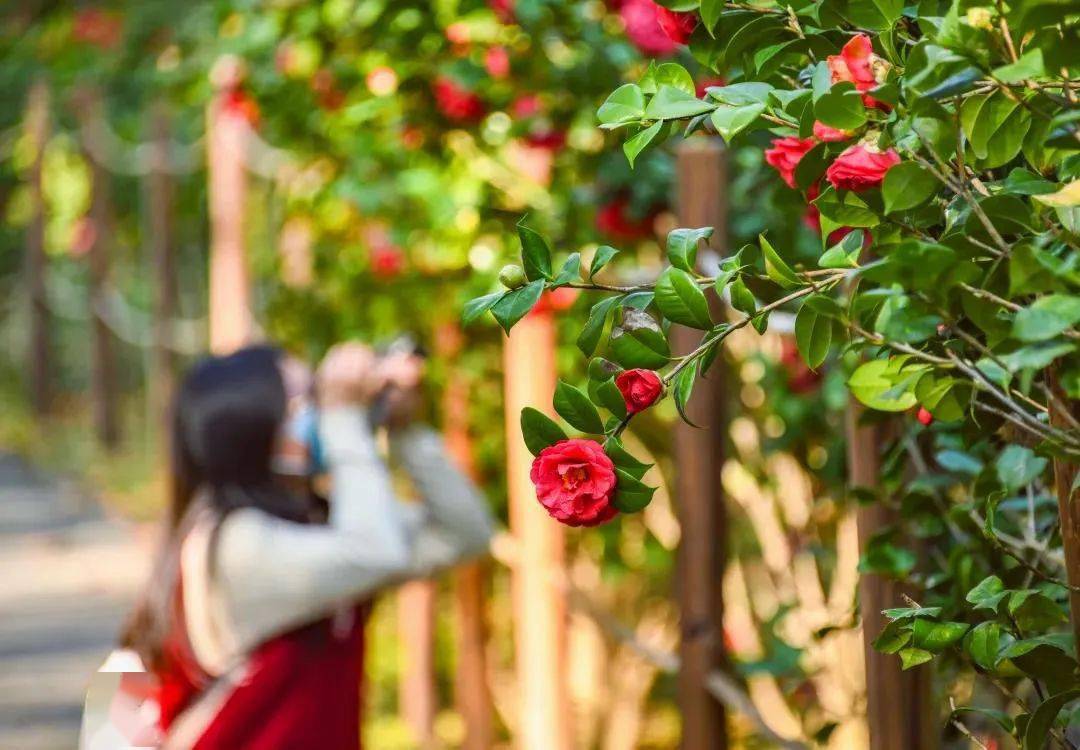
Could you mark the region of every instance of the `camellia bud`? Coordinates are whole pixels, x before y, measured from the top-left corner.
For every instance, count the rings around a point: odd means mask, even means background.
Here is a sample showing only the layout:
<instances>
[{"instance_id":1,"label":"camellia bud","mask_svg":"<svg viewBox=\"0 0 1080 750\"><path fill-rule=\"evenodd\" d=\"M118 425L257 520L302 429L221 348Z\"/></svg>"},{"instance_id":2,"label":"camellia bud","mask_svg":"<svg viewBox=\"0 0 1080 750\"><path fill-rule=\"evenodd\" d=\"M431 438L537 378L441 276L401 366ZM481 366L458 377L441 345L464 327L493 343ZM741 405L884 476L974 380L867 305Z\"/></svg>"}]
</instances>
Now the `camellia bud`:
<instances>
[{"instance_id":1,"label":"camellia bud","mask_svg":"<svg viewBox=\"0 0 1080 750\"><path fill-rule=\"evenodd\" d=\"M916 416L918 421L925 426L929 426L934 420L933 416L929 410L924 407L920 406Z\"/></svg>"},{"instance_id":2,"label":"camellia bud","mask_svg":"<svg viewBox=\"0 0 1080 750\"><path fill-rule=\"evenodd\" d=\"M992 20L993 16L991 9L987 7L972 7L967 10L966 19L970 26L986 30L993 30Z\"/></svg>"},{"instance_id":3,"label":"camellia bud","mask_svg":"<svg viewBox=\"0 0 1080 750\"><path fill-rule=\"evenodd\" d=\"M508 289L516 289L526 284L527 280L524 270L520 265L514 264L506 264L500 271L498 277L500 282Z\"/></svg>"}]
</instances>

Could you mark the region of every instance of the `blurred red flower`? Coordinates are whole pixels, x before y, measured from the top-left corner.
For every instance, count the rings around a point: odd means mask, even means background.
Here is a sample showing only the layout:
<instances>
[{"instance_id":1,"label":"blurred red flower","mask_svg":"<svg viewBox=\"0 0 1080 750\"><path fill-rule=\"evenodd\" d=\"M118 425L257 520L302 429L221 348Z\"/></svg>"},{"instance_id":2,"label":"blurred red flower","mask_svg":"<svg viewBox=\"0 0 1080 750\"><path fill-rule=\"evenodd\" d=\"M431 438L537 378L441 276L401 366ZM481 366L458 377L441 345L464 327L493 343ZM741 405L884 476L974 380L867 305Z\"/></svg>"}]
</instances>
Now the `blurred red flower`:
<instances>
[{"instance_id":1,"label":"blurred red flower","mask_svg":"<svg viewBox=\"0 0 1080 750\"><path fill-rule=\"evenodd\" d=\"M449 77L441 76L433 83L433 91L438 109L448 119L459 122L476 122L484 116L486 108L480 97L469 89L465 88Z\"/></svg>"},{"instance_id":2,"label":"blurred red flower","mask_svg":"<svg viewBox=\"0 0 1080 750\"><path fill-rule=\"evenodd\" d=\"M99 8L84 8L75 13L73 22L72 35L76 41L98 47L104 50L113 49L121 41L123 34L123 20L119 14L103 10Z\"/></svg>"},{"instance_id":3,"label":"blurred red flower","mask_svg":"<svg viewBox=\"0 0 1080 750\"><path fill-rule=\"evenodd\" d=\"M615 239L630 241L646 238L653 234L653 222L657 212L653 211L643 217L635 218L629 213L629 200L623 196L619 196L600 206L596 218L596 225L599 231Z\"/></svg>"},{"instance_id":4,"label":"blurred red flower","mask_svg":"<svg viewBox=\"0 0 1080 750\"><path fill-rule=\"evenodd\" d=\"M679 44L671 38L660 25L659 12L660 6L650 0L624 0L618 10L628 38L642 53L648 56L665 57L674 54Z\"/></svg>"},{"instance_id":5,"label":"blurred red flower","mask_svg":"<svg viewBox=\"0 0 1080 750\"><path fill-rule=\"evenodd\" d=\"M501 79L505 78L510 74L511 64L509 55L506 47L499 45L488 48L485 54L484 62L485 68L491 77L497 79Z\"/></svg>"}]
</instances>

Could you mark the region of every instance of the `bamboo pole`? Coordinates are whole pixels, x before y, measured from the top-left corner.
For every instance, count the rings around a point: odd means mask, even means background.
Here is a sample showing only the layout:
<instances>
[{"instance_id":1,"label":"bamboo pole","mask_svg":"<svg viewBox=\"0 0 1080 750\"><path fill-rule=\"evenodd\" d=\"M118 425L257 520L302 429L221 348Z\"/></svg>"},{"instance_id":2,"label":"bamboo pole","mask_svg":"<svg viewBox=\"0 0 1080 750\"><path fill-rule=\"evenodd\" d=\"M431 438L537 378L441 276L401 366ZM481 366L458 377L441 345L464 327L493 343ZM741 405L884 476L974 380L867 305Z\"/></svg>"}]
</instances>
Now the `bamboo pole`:
<instances>
[{"instance_id":1,"label":"bamboo pole","mask_svg":"<svg viewBox=\"0 0 1080 750\"><path fill-rule=\"evenodd\" d=\"M399 654L402 664L402 674L399 684L399 704L402 716L412 732L418 750L430 750L435 747L434 722L437 705L434 658L435 618L437 591L434 581L424 579L406 582L397 592L399 638L401 646Z\"/></svg>"},{"instance_id":2,"label":"bamboo pole","mask_svg":"<svg viewBox=\"0 0 1080 750\"><path fill-rule=\"evenodd\" d=\"M250 125L241 113L228 106L228 92L242 80L242 70L220 71L219 67L241 67L238 61L227 59L215 66L215 83L219 84L218 92L209 106L207 116L208 193L211 235L210 240L209 322L211 351L219 354L231 352L249 342L252 332L249 271L247 266L244 218L247 191L246 187L245 155Z\"/></svg>"},{"instance_id":3,"label":"bamboo pole","mask_svg":"<svg viewBox=\"0 0 1080 750\"><path fill-rule=\"evenodd\" d=\"M901 605L902 588L897 582L877 575L862 574L858 589L863 633L867 702L867 720L870 746L876 750L930 750L938 746L938 732L935 724L936 710L931 700L930 669L924 665L904 672L896 655L883 654L873 649L872 642L887 622L881 610ZM882 426L862 424L863 408L851 398L846 416L846 428L849 484L853 486L873 486L877 484L881 468L880 456L885 437ZM896 522L896 513L879 502L859 507L857 518L860 552L864 553L869 542L878 531Z\"/></svg>"},{"instance_id":4,"label":"bamboo pole","mask_svg":"<svg viewBox=\"0 0 1080 750\"><path fill-rule=\"evenodd\" d=\"M154 290L150 396L152 412L167 435L169 407L174 387L176 363L172 348L172 320L176 312L176 293L174 249L173 188L170 166L170 125L167 107L162 100L152 106L149 125L153 151L150 171L147 177L146 187L148 203L148 232L155 290Z\"/></svg>"},{"instance_id":5,"label":"bamboo pole","mask_svg":"<svg viewBox=\"0 0 1080 750\"><path fill-rule=\"evenodd\" d=\"M551 413L550 401L556 385L556 330L551 312L534 312L514 326L504 345L504 382L510 529L520 548L512 572L512 594L519 709L515 746L521 750L568 750L572 744L566 695L566 601L557 584L564 566L564 535L562 527L552 520L538 503L529 475L532 458L522 438L519 423L520 410L527 405Z\"/></svg>"},{"instance_id":6,"label":"bamboo pole","mask_svg":"<svg viewBox=\"0 0 1080 750\"><path fill-rule=\"evenodd\" d=\"M686 750L723 750L728 746L725 708L709 691L705 682L709 671L724 668L722 584L726 559L727 517L721 479L726 438L725 378L719 361L705 378L698 383L687 409L690 418L706 429L697 429L679 421L674 431L677 501L681 532L677 563L681 634L678 696L682 717L682 747ZM723 249L726 227L726 153L718 140L697 138L684 141L677 151L678 209L681 227L716 227L709 246ZM676 353L687 353L699 344L700 332L680 326L672 327L672 343Z\"/></svg>"},{"instance_id":7,"label":"bamboo pole","mask_svg":"<svg viewBox=\"0 0 1080 750\"><path fill-rule=\"evenodd\" d=\"M1056 456L1053 462L1054 482L1058 502L1061 533L1066 565L1067 582L1074 588L1069 591L1071 622L1076 642L1080 644L1080 589L1080 535L1080 492L1076 487L1077 464ZM1051 396L1049 411L1051 425L1068 430L1070 425L1065 410L1071 410L1072 417L1080 416L1076 401L1069 398L1060 385L1056 368L1052 367L1048 374L1048 384Z\"/></svg>"},{"instance_id":8,"label":"bamboo pole","mask_svg":"<svg viewBox=\"0 0 1080 750\"><path fill-rule=\"evenodd\" d=\"M490 750L493 740L493 707L488 686L486 649L487 637L485 595L488 566L478 561L459 566L453 573L456 640L455 704L465 724L465 735L460 750ZM472 478L476 478L473 449L469 429L470 380L461 367L451 367L442 400L443 433L448 452L459 468ZM459 326L455 322L443 324L436 333L436 350L442 360L453 363L462 350L463 338Z\"/></svg>"},{"instance_id":9,"label":"bamboo pole","mask_svg":"<svg viewBox=\"0 0 1080 750\"><path fill-rule=\"evenodd\" d=\"M45 244L45 204L43 188L43 162L44 150L49 137L50 92L45 80L38 80L31 86L27 103L26 127L34 155L29 176L32 212L26 235L26 264L25 269L29 299L29 320L28 365L30 398L35 414L44 416L50 411L51 391L50 385L51 361L48 300L45 282L46 265Z\"/></svg>"},{"instance_id":10,"label":"bamboo pole","mask_svg":"<svg viewBox=\"0 0 1080 750\"><path fill-rule=\"evenodd\" d=\"M109 450L115 449L119 442L119 426L116 401L116 377L112 334L101 313L106 304L105 293L110 264L110 247L113 231L111 209L111 180L107 168L87 152L86 159L90 166L92 186L90 217L94 230L93 241L87 253L89 276L88 302L89 306L91 367L90 388L94 433L99 444ZM80 118L99 116L102 105L100 91L88 88L76 99Z\"/></svg>"}]
</instances>

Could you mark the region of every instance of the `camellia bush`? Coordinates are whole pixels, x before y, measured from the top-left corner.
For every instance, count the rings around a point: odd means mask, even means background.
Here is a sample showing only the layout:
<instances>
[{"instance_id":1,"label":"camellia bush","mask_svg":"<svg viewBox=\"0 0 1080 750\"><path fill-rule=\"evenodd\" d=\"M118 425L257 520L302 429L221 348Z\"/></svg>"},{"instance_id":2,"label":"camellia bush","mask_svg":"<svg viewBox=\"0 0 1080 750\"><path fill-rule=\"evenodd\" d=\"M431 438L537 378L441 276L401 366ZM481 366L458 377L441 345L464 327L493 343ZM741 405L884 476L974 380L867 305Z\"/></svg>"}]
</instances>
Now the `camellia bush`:
<instances>
[{"instance_id":1,"label":"camellia bush","mask_svg":"<svg viewBox=\"0 0 1080 750\"><path fill-rule=\"evenodd\" d=\"M906 580L913 595L886 612L890 622L875 644L908 668L934 660L947 680L978 678L970 706L951 706L957 727L969 721L1015 738L1024 748L1075 747L1065 733L1069 704L1080 696L1074 632L1080 617L1068 604L1080 589L1080 552L1071 515L1080 445L1079 297L1080 201L1080 4L1072 0L978 3L886 0L823 0L785 4L665 0L661 27L725 82L698 92L690 72L674 62L653 63L641 77L614 90L596 113L600 128L623 134L622 148L629 163L670 138L718 136L730 144L768 143L763 158L806 205L790 222L804 221L821 234L820 253L810 260L766 236L706 268L696 256L713 227L677 228L666 238L667 266L651 283L624 283L616 247L601 246L587 259L574 252L562 260L530 225L520 224L521 259L499 275L506 289L470 301L463 314L467 322L490 312L507 333L554 287L582 288L598 295L576 341L588 364L579 383L560 382L552 398L561 423L532 408L520 415L539 500L556 520L574 526L594 526L646 507L654 491L641 480L649 466L628 453L620 438L639 412L670 396L682 415L695 384L713 366L726 339L742 327L764 332L774 311L792 312L799 355L813 369L840 368L870 422L893 417L878 488L851 490L860 502L885 502L900 511L901 525L881 531L865 551L860 570ZM701 331L698 346L675 353L668 339L672 324ZM710 296L728 303L719 317Z\"/></svg>"}]
</instances>

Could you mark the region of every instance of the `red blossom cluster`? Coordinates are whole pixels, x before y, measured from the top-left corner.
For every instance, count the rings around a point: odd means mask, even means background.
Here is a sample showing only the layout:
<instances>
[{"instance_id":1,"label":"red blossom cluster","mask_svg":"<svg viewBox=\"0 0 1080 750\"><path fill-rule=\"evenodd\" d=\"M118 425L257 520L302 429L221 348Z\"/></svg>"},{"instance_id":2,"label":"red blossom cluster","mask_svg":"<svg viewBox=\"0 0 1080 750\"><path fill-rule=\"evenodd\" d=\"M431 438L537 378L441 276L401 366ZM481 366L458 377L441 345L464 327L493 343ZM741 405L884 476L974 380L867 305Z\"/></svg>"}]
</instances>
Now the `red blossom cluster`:
<instances>
[{"instance_id":1,"label":"red blossom cluster","mask_svg":"<svg viewBox=\"0 0 1080 750\"><path fill-rule=\"evenodd\" d=\"M472 123L481 120L486 112L486 108L481 98L474 92L466 88L448 76L440 76L435 81L432 88L438 110L448 119L455 122Z\"/></svg>"},{"instance_id":2,"label":"red blossom cluster","mask_svg":"<svg viewBox=\"0 0 1080 750\"><path fill-rule=\"evenodd\" d=\"M685 45L698 22L697 13L682 13L671 11L650 0L622 0L618 7L618 11L628 38L644 55L656 57L666 57L675 53L680 45Z\"/></svg>"}]
</instances>

